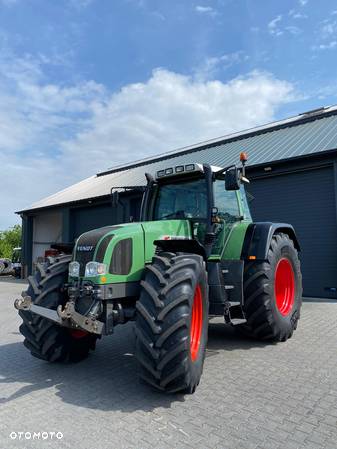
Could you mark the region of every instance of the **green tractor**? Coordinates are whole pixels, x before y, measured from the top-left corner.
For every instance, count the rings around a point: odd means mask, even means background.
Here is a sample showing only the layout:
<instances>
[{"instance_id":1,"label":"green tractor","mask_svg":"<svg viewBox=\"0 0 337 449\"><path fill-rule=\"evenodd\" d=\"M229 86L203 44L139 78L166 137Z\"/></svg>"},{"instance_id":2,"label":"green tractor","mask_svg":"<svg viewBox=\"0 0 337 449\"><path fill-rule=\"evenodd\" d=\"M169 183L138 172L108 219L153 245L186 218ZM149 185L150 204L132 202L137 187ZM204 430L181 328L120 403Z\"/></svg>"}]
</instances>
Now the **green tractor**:
<instances>
[{"instance_id":1,"label":"green tractor","mask_svg":"<svg viewBox=\"0 0 337 449\"><path fill-rule=\"evenodd\" d=\"M20 327L25 345L35 357L51 362L73 362L85 358L101 336L112 334L116 325L135 320L136 357L138 361L140 378L148 384L162 391L193 393L200 381L206 352L209 316L223 316L225 322L235 326L246 335L258 339L276 341L284 341L291 337L299 321L302 295L302 280L298 256L299 246L293 227L289 224L252 221L244 189L246 154L241 153L242 167L232 166L224 168L212 167L207 164L186 164L159 170L154 177L146 173L147 185L144 189L141 211L141 221L104 227L84 233L77 239L71 255L61 255L51 263L37 266L35 277L29 277L29 287L15 303L23 322ZM115 193L114 204L121 204Z\"/></svg>"}]
</instances>

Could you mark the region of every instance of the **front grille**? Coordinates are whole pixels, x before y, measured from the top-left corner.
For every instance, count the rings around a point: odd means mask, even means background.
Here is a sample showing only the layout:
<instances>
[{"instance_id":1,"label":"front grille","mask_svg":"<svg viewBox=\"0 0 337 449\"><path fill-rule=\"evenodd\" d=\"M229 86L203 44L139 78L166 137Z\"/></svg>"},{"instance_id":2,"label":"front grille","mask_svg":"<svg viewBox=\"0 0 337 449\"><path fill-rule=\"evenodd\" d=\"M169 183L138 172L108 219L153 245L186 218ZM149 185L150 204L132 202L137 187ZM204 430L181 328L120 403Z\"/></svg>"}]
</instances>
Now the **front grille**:
<instances>
[{"instance_id":1,"label":"front grille","mask_svg":"<svg viewBox=\"0 0 337 449\"><path fill-rule=\"evenodd\" d=\"M93 257L95 249L91 251L81 252L76 252L76 260L79 262L80 266L80 275L82 278L85 274L85 268L87 263L93 260Z\"/></svg>"},{"instance_id":2,"label":"front grille","mask_svg":"<svg viewBox=\"0 0 337 449\"><path fill-rule=\"evenodd\" d=\"M90 231L82 235L78 240L76 244L75 253L75 260L79 262L80 266L80 277L84 276L85 272L85 267L87 263L94 260L94 254L98 243L103 236L113 229L117 228L114 226L107 226L96 230Z\"/></svg>"},{"instance_id":3,"label":"front grille","mask_svg":"<svg viewBox=\"0 0 337 449\"><path fill-rule=\"evenodd\" d=\"M95 260L100 263L103 263L104 257L108 246L114 235L115 234L111 234L104 237L98 247L96 255Z\"/></svg>"},{"instance_id":4,"label":"front grille","mask_svg":"<svg viewBox=\"0 0 337 449\"><path fill-rule=\"evenodd\" d=\"M124 275L128 275L131 269L132 263L132 238L128 238L122 240L118 242L113 251L112 257L109 269L110 274Z\"/></svg>"}]
</instances>

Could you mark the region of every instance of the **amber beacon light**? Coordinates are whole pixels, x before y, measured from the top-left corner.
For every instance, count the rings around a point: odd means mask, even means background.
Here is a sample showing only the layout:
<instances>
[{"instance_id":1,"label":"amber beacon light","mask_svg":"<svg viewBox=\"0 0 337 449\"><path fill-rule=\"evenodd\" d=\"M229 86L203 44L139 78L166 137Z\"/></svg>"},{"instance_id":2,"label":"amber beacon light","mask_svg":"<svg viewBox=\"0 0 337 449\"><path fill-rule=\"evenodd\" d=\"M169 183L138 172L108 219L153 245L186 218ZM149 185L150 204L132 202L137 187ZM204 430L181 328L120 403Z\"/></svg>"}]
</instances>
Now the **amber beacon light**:
<instances>
[{"instance_id":1,"label":"amber beacon light","mask_svg":"<svg viewBox=\"0 0 337 449\"><path fill-rule=\"evenodd\" d=\"M248 158L248 156L246 152L241 152L240 155L240 160L243 164L247 162Z\"/></svg>"},{"instance_id":2,"label":"amber beacon light","mask_svg":"<svg viewBox=\"0 0 337 449\"><path fill-rule=\"evenodd\" d=\"M245 169L245 165L248 159L248 156L246 152L241 152L240 155L240 161L242 164L241 181L244 182L248 182L249 184L249 180L246 178Z\"/></svg>"}]
</instances>

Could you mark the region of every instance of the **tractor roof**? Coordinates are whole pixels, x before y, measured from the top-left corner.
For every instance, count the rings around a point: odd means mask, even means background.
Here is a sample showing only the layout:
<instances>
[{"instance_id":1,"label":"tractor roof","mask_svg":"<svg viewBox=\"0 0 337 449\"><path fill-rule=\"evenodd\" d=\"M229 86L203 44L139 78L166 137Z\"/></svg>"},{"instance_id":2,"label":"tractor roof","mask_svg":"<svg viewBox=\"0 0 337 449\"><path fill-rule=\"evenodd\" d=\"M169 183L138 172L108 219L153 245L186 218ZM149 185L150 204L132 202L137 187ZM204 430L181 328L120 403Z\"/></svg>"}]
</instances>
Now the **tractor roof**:
<instances>
[{"instance_id":1,"label":"tractor roof","mask_svg":"<svg viewBox=\"0 0 337 449\"><path fill-rule=\"evenodd\" d=\"M203 164L197 163L188 163L190 164L173 166L163 169L156 172L155 178L157 181L164 178L188 175L192 173L198 173L196 172L203 173L204 171ZM217 166L211 166L212 172L218 172L222 168Z\"/></svg>"}]
</instances>

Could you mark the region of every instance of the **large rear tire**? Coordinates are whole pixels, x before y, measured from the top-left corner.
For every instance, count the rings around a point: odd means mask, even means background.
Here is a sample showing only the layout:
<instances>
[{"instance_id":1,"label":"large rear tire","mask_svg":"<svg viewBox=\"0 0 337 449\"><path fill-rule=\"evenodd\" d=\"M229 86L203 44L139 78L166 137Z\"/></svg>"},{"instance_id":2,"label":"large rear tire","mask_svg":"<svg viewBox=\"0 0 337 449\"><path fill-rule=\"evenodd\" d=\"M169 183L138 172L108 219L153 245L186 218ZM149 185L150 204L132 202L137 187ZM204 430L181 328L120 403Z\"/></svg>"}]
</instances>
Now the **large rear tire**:
<instances>
[{"instance_id":1,"label":"large rear tire","mask_svg":"<svg viewBox=\"0 0 337 449\"><path fill-rule=\"evenodd\" d=\"M90 349L94 349L97 337L95 335L62 327L48 320L30 312L20 310L19 313L23 321L19 329L22 335L25 337L24 344L30 351L33 356L50 362L77 362L87 357ZM22 293L22 296L30 296L33 303L47 308L56 310L58 305L64 305L67 300L67 296L63 289L63 285L67 282L68 270L68 265L72 256L61 256L52 264L38 265L37 275L28 277L29 285L28 290Z\"/></svg>"},{"instance_id":2,"label":"large rear tire","mask_svg":"<svg viewBox=\"0 0 337 449\"><path fill-rule=\"evenodd\" d=\"M136 325L136 356L138 360L141 379L155 388L169 393L178 392L193 393L200 381L204 362L207 341L208 319L208 290L207 275L202 257L190 254L162 252L153 257L152 264L147 267L144 281L141 282L142 290L136 306L137 310Z\"/></svg>"},{"instance_id":3,"label":"large rear tire","mask_svg":"<svg viewBox=\"0 0 337 449\"><path fill-rule=\"evenodd\" d=\"M245 265L244 274L244 307L247 323L240 326L239 330L250 336L263 340L284 341L291 337L298 323L302 301L302 279L298 254L291 239L285 233L276 233L273 237L269 248L267 260L262 262L249 262Z\"/></svg>"}]
</instances>

